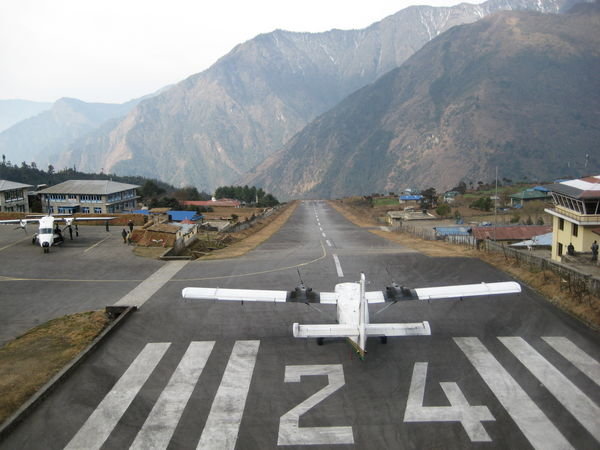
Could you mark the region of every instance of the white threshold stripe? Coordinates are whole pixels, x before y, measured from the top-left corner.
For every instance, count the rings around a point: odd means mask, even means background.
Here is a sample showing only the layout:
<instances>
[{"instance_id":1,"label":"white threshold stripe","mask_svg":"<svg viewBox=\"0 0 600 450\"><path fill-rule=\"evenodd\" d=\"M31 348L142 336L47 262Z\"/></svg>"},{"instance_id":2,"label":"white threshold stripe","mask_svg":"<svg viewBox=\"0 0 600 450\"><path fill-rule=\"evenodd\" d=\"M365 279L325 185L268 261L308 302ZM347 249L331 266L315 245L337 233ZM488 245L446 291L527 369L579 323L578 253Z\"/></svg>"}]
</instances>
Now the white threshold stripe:
<instances>
[{"instance_id":1,"label":"white threshold stripe","mask_svg":"<svg viewBox=\"0 0 600 450\"><path fill-rule=\"evenodd\" d=\"M335 254L333 254L333 257L335 264L338 277L344 277L344 276L340 262L338 256Z\"/></svg>"},{"instance_id":2,"label":"white threshold stripe","mask_svg":"<svg viewBox=\"0 0 600 450\"><path fill-rule=\"evenodd\" d=\"M600 363L587 354L565 337L542 337L543 340L572 364L583 373L598 385L600 385Z\"/></svg>"},{"instance_id":3,"label":"white threshold stripe","mask_svg":"<svg viewBox=\"0 0 600 450\"><path fill-rule=\"evenodd\" d=\"M589 398L555 367L538 353L533 347L520 337L500 337L499 339L519 360L550 392L588 431L600 443L600 408L593 403Z\"/></svg>"},{"instance_id":4,"label":"white threshold stripe","mask_svg":"<svg viewBox=\"0 0 600 450\"><path fill-rule=\"evenodd\" d=\"M478 338L472 337L453 338L455 342L463 352L522 432L535 449L569 449L573 447L512 377L487 349Z\"/></svg>"},{"instance_id":5,"label":"white threshold stripe","mask_svg":"<svg viewBox=\"0 0 600 450\"><path fill-rule=\"evenodd\" d=\"M254 340L252 341L236 341L226 369L214 400L197 448L202 449L234 449L236 444L239 429L254 368L260 341Z\"/></svg>"},{"instance_id":6,"label":"white threshold stripe","mask_svg":"<svg viewBox=\"0 0 600 450\"><path fill-rule=\"evenodd\" d=\"M326 244L330 247L332 247L332 245L330 241L328 240L326 240Z\"/></svg>"},{"instance_id":7,"label":"white threshold stripe","mask_svg":"<svg viewBox=\"0 0 600 450\"><path fill-rule=\"evenodd\" d=\"M326 235L323 231L322 236L324 238L326 238Z\"/></svg>"},{"instance_id":8,"label":"white threshold stripe","mask_svg":"<svg viewBox=\"0 0 600 450\"><path fill-rule=\"evenodd\" d=\"M141 388L150 376L169 347L171 343L151 343L146 345L133 362L105 397L65 448L66 449L100 449Z\"/></svg>"},{"instance_id":9,"label":"white threshold stripe","mask_svg":"<svg viewBox=\"0 0 600 450\"><path fill-rule=\"evenodd\" d=\"M166 449L169 443L198 380L214 347L215 341L191 342L187 350L165 388L162 392L134 441L130 449Z\"/></svg>"}]
</instances>

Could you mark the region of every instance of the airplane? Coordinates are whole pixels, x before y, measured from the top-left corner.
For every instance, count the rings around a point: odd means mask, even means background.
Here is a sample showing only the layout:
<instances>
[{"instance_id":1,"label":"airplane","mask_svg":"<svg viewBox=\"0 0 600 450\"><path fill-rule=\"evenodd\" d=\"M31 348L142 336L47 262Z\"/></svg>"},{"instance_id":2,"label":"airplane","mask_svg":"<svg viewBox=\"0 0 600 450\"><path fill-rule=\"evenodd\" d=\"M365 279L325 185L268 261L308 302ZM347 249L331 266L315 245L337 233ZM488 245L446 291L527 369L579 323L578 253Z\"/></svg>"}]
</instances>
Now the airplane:
<instances>
[{"instance_id":1,"label":"airplane","mask_svg":"<svg viewBox=\"0 0 600 450\"><path fill-rule=\"evenodd\" d=\"M383 343L387 343L387 337L400 336L431 335L431 328L427 321L412 323L370 323L368 304L383 303L390 303L378 313L400 301L423 300L432 300L516 293L521 292L521 286L515 282L498 282L411 289L394 283L386 288L386 292L378 291L366 292L365 287L365 275L361 272L360 281L335 284L335 292L326 292L316 293L302 283L292 291L231 289L187 287L182 290L182 298L189 299L232 301L291 302L330 304L337 304L337 324L324 324L302 325L294 323L292 328L294 338L316 338L318 344L322 345L324 338L347 338L358 354L363 360L366 352L366 341L368 337L379 337Z\"/></svg>"},{"instance_id":2,"label":"airplane","mask_svg":"<svg viewBox=\"0 0 600 450\"><path fill-rule=\"evenodd\" d=\"M39 244L42 248L44 253L49 253L50 247L61 243L65 240L62 235L62 231L75 225L77 230L76 222L87 221L105 221L114 219L116 217L86 217L60 216L55 216L51 214L35 216L20 219L0 220L0 224L20 224L17 228L21 228L27 233L27 224L37 222L39 225L38 232L32 237L32 244ZM61 231L56 222L64 222L65 225Z\"/></svg>"}]
</instances>

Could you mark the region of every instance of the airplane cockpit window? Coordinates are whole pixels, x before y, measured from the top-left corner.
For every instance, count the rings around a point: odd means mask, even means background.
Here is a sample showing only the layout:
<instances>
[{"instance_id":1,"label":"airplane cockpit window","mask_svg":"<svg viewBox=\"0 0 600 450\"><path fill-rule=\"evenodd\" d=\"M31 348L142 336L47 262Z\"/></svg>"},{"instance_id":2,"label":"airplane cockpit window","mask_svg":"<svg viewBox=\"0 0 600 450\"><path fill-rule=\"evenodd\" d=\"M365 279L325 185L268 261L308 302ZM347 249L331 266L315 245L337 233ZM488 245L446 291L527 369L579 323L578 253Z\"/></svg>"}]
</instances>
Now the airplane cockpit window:
<instances>
[{"instance_id":1,"label":"airplane cockpit window","mask_svg":"<svg viewBox=\"0 0 600 450\"><path fill-rule=\"evenodd\" d=\"M42 228L39 230L39 234L52 234L53 232L54 231L50 228Z\"/></svg>"}]
</instances>

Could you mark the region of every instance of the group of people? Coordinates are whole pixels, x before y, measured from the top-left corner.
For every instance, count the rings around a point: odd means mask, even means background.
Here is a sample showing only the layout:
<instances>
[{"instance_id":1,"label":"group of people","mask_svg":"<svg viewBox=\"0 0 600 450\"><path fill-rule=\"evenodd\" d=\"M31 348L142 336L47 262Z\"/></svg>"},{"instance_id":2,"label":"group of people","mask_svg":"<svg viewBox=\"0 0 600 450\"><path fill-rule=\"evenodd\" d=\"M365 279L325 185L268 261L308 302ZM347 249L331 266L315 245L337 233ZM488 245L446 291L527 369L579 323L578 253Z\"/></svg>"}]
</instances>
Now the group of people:
<instances>
[{"instance_id":1,"label":"group of people","mask_svg":"<svg viewBox=\"0 0 600 450\"><path fill-rule=\"evenodd\" d=\"M592 257L590 261L594 262L598 261L598 258L599 246L596 240L595 239L591 246ZM571 242L567 247L567 254L573 256L575 255L574 245Z\"/></svg>"},{"instance_id":2,"label":"group of people","mask_svg":"<svg viewBox=\"0 0 600 450\"><path fill-rule=\"evenodd\" d=\"M134 225L132 221L131 220L128 222L129 232L124 228L123 228L121 233L123 240L124 244L127 244L129 239L131 238L131 235L133 231Z\"/></svg>"}]
</instances>

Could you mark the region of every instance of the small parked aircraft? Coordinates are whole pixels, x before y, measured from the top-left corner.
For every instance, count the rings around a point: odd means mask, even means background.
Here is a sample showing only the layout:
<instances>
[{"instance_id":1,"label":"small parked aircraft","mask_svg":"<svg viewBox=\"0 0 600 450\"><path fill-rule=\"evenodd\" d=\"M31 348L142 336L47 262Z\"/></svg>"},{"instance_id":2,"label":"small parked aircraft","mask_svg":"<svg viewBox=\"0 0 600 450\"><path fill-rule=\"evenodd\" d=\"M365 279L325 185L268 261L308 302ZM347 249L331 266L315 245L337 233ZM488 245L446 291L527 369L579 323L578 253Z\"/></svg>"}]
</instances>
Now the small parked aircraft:
<instances>
[{"instance_id":1,"label":"small parked aircraft","mask_svg":"<svg viewBox=\"0 0 600 450\"><path fill-rule=\"evenodd\" d=\"M321 324L307 325L293 324L293 336L299 338L316 338L319 345L323 344L323 338L334 338L344 337L348 339L362 359L365 355L367 337L379 337L385 344L387 337L398 336L431 335L431 330L428 321L413 323L370 323L368 304L389 302L391 306L399 301L416 300L432 300L515 293L521 292L521 286L515 282L498 282L411 289L395 284L387 287L385 292L379 291L365 292L365 276L361 273L360 281L340 283L335 286L335 292L326 292L316 293L302 283L294 291L254 290L186 287L182 291L182 297L188 299L218 300L229 301L294 302L330 304L337 304L337 324Z\"/></svg>"},{"instance_id":2,"label":"small parked aircraft","mask_svg":"<svg viewBox=\"0 0 600 450\"><path fill-rule=\"evenodd\" d=\"M63 231L82 221L108 221L116 217L86 217L60 216L56 216L50 214L42 216L30 217L22 219L0 220L0 224L19 224L18 228L22 228L26 232L27 223L39 223L38 232L31 238L34 245L37 243L42 247L44 253L48 253L51 246L62 243L64 239L62 235ZM65 225L61 231L57 223L64 223Z\"/></svg>"}]
</instances>

